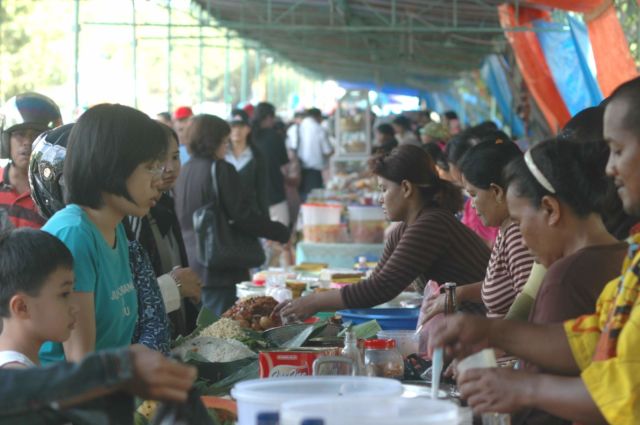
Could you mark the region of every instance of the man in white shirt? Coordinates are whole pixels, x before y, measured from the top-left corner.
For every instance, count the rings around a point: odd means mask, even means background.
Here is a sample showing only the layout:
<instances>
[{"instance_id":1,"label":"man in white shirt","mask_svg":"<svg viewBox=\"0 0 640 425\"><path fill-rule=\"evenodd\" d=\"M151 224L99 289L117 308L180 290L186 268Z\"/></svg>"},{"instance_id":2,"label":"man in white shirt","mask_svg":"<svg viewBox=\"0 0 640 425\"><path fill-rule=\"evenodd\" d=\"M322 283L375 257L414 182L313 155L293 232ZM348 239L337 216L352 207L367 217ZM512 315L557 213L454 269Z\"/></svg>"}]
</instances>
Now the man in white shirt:
<instances>
[{"instance_id":1,"label":"man in white shirt","mask_svg":"<svg viewBox=\"0 0 640 425\"><path fill-rule=\"evenodd\" d=\"M322 114L320 110L316 108L312 108L307 111L307 115L300 124L297 136L296 144L290 148L296 151L301 164L302 181L300 187L300 195L304 201L311 190L324 187L322 172L326 167L328 158L335 152L329 140L328 134L322 126ZM290 137L290 143L293 142Z\"/></svg>"}]
</instances>

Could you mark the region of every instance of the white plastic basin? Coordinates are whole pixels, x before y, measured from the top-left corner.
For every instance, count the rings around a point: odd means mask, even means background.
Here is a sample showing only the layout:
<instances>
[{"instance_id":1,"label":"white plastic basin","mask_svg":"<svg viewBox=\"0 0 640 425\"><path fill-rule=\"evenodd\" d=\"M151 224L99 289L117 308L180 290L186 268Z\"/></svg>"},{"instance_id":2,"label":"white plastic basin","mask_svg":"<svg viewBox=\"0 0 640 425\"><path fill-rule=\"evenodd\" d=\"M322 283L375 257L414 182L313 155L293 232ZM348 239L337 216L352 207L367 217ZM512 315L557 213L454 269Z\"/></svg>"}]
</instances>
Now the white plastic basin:
<instances>
[{"instance_id":1,"label":"white plastic basin","mask_svg":"<svg viewBox=\"0 0 640 425\"><path fill-rule=\"evenodd\" d=\"M267 412L279 412L280 407L284 402L318 398L335 397L339 399L356 400L360 398L385 397L400 396L403 391L401 383L397 380L382 378L342 376L326 377L300 376L302 377L260 379L241 382L235 385L231 392L238 405L238 425L256 425L258 413Z\"/></svg>"},{"instance_id":2,"label":"white plastic basin","mask_svg":"<svg viewBox=\"0 0 640 425\"><path fill-rule=\"evenodd\" d=\"M424 398L407 399L400 397L372 397L348 399L339 397L324 397L311 400L291 401L283 404L280 411L280 425L300 425L304 419L322 419L326 425L458 425L458 408L453 402L440 400L432 400Z\"/></svg>"}]
</instances>

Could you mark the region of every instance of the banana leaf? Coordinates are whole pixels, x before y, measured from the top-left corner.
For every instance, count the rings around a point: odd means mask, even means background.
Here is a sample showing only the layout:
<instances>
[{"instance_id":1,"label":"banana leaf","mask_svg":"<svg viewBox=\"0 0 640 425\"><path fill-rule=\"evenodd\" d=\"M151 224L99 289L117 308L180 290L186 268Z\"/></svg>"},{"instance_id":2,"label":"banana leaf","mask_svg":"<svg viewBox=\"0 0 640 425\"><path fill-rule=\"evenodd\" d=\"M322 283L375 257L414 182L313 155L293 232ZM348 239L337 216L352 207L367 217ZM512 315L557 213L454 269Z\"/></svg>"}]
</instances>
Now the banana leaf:
<instances>
[{"instance_id":1,"label":"banana leaf","mask_svg":"<svg viewBox=\"0 0 640 425\"><path fill-rule=\"evenodd\" d=\"M208 395L219 396L228 395L232 387L239 382L252 379L257 379L259 376L259 367L257 359L242 359L245 361L251 361L238 369L233 373L218 381L213 383L198 379L196 386L200 391L202 395ZM241 362L241 360L236 362Z\"/></svg>"},{"instance_id":2,"label":"banana leaf","mask_svg":"<svg viewBox=\"0 0 640 425\"><path fill-rule=\"evenodd\" d=\"M221 318L216 315L210 310L203 306L197 317L196 322L196 327L192 333L186 336L180 335L174 340L172 344L172 349L179 346L186 341L199 335L201 331L216 322Z\"/></svg>"}]
</instances>

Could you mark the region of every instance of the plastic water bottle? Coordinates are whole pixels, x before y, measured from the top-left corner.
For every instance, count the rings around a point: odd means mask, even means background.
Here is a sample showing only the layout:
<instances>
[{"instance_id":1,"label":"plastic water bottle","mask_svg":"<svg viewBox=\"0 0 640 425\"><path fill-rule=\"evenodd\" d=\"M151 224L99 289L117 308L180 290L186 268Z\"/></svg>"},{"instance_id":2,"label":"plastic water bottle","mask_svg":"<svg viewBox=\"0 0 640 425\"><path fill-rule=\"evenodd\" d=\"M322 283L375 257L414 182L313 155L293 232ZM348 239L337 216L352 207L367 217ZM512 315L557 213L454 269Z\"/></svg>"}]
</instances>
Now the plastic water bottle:
<instances>
[{"instance_id":1,"label":"plastic water bottle","mask_svg":"<svg viewBox=\"0 0 640 425\"><path fill-rule=\"evenodd\" d=\"M271 412L262 412L264 413L259 413L257 416L257 421L256 425L279 425L279 413Z\"/></svg>"},{"instance_id":2,"label":"plastic water bottle","mask_svg":"<svg viewBox=\"0 0 640 425\"><path fill-rule=\"evenodd\" d=\"M356 336L352 330L348 330L345 336L345 345L341 351L341 355L345 357L350 358L353 362L353 375L358 376L366 376L366 371L363 358L357 344L358 342Z\"/></svg>"},{"instance_id":3,"label":"plastic water bottle","mask_svg":"<svg viewBox=\"0 0 640 425\"><path fill-rule=\"evenodd\" d=\"M367 258L364 256L360 256L358 259L358 264L356 270L361 272L365 274L369 271L369 268L367 262Z\"/></svg>"}]
</instances>

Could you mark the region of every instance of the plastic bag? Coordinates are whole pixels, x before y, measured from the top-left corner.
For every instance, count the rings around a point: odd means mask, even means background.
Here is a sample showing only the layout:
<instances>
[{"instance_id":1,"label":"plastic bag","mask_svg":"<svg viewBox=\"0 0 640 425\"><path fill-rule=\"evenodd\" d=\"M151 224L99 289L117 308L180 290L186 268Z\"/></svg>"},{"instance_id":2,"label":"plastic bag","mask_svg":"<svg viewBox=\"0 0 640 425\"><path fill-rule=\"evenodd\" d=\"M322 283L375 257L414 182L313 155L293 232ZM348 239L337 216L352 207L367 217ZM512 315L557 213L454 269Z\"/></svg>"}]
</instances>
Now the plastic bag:
<instances>
[{"instance_id":1,"label":"plastic bag","mask_svg":"<svg viewBox=\"0 0 640 425\"><path fill-rule=\"evenodd\" d=\"M432 357L428 354L429 330L431 329L444 318L444 314L439 313L427 321L424 325L419 336L419 352L423 358L430 359ZM418 321L418 326L423 320L423 312L427 302L432 294L440 294L440 285L435 280L429 280L426 285L424 291L424 295Z\"/></svg>"},{"instance_id":2,"label":"plastic bag","mask_svg":"<svg viewBox=\"0 0 640 425\"><path fill-rule=\"evenodd\" d=\"M207 410L200 398L198 390L192 389L189 394L187 401L183 403L162 403L158 408L157 412L151 421L149 425L214 425L213 421L209 415Z\"/></svg>"}]
</instances>

